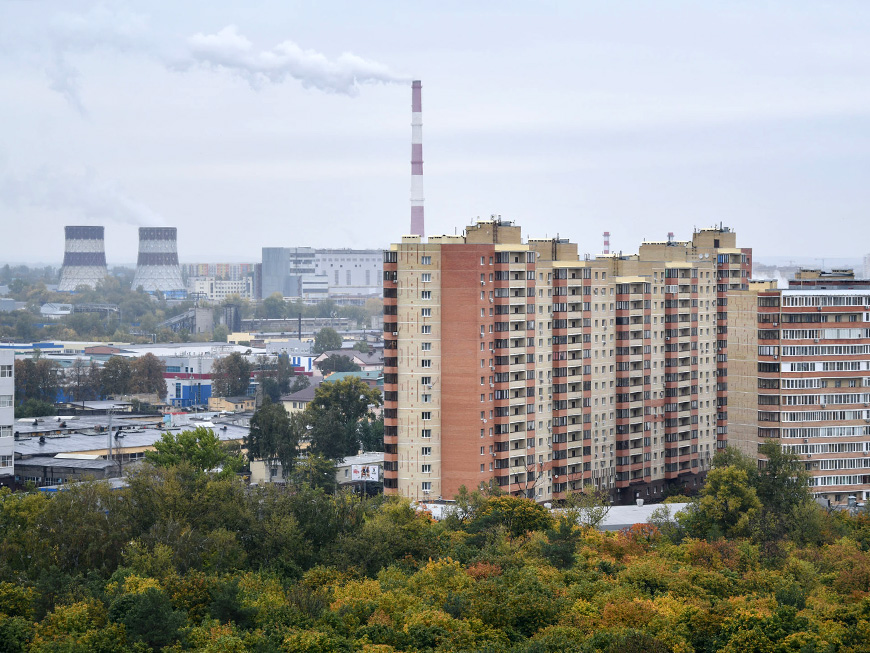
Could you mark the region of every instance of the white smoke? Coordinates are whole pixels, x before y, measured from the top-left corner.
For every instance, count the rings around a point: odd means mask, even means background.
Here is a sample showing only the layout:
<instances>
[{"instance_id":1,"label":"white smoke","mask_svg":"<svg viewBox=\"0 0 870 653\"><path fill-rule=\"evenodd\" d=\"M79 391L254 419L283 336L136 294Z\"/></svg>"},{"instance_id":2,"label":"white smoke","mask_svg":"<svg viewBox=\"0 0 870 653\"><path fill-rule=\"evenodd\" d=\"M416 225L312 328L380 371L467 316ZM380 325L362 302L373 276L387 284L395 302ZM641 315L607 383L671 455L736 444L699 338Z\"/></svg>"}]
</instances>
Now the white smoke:
<instances>
[{"instance_id":1,"label":"white smoke","mask_svg":"<svg viewBox=\"0 0 870 653\"><path fill-rule=\"evenodd\" d=\"M159 215L143 204L129 197L118 184L99 179L90 169L78 174L57 169L42 167L27 175L17 177L8 173L0 176L0 201L14 208L24 206L36 207L73 214L86 220L122 223L138 226L160 225L163 221Z\"/></svg>"},{"instance_id":2,"label":"white smoke","mask_svg":"<svg viewBox=\"0 0 870 653\"><path fill-rule=\"evenodd\" d=\"M154 50L148 41L147 18L137 14L123 13L111 10L99 4L84 14L59 13L50 22L49 33L53 60L46 67L50 88L64 96L71 105L83 115L87 114L80 96L80 72L70 60L71 55L92 53L98 51L127 52L141 51L148 52Z\"/></svg>"},{"instance_id":3,"label":"white smoke","mask_svg":"<svg viewBox=\"0 0 870 653\"><path fill-rule=\"evenodd\" d=\"M214 34L196 34L188 39L190 61L213 69L229 71L243 78L255 89L266 83L280 84L289 79L296 79L306 88L315 88L322 91L352 95L357 95L359 84L384 83L403 83L408 81L390 71L388 67L347 52L331 60L321 53L313 50L305 50L292 41L286 40L269 50L257 51L249 40L239 33L236 26L230 25Z\"/></svg>"}]
</instances>

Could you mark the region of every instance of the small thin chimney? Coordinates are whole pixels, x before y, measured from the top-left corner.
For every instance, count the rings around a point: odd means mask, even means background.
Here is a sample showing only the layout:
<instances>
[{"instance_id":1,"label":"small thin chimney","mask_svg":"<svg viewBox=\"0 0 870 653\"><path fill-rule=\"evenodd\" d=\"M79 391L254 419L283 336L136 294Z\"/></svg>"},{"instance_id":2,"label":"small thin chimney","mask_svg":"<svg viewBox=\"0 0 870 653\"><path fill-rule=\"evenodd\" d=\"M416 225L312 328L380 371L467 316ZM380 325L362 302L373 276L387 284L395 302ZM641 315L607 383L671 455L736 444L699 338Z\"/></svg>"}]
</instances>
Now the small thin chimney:
<instances>
[{"instance_id":1,"label":"small thin chimney","mask_svg":"<svg viewBox=\"0 0 870 653\"><path fill-rule=\"evenodd\" d=\"M422 85L420 80L412 81L412 112L411 181L411 235L425 236L424 217L423 168L422 145Z\"/></svg>"}]
</instances>

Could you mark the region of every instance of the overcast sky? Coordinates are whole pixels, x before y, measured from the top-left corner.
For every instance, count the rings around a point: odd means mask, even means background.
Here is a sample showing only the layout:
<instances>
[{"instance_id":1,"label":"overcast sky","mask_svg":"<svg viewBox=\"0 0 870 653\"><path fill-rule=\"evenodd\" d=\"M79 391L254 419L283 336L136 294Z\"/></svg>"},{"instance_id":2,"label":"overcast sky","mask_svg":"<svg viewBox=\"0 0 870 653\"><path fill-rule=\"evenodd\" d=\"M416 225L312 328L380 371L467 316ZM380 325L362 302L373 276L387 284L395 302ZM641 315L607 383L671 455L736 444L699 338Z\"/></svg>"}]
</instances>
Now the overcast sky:
<instances>
[{"instance_id":1,"label":"overcast sky","mask_svg":"<svg viewBox=\"0 0 870 653\"><path fill-rule=\"evenodd\" d=\"M693 229L723 222L737 230L739 245L754 247L757 256L858 256L870 250L870 2L835 2L525 2L497 1L379 2L275 2L205 0L128 2L0 0L0 260L61 263L64 224L104 224L109 265L136 261L137 226L177 226L181 261L259 260L261 246L383 247L409 231L410 79L423 80L424 163L427 233L452 233L476 218L497 214L522 224L524 235L570 237L583 252L600 253L602 232L609 229L614 250L633 251L644 238L689 237Z\"/></svg>"}]
</instances>

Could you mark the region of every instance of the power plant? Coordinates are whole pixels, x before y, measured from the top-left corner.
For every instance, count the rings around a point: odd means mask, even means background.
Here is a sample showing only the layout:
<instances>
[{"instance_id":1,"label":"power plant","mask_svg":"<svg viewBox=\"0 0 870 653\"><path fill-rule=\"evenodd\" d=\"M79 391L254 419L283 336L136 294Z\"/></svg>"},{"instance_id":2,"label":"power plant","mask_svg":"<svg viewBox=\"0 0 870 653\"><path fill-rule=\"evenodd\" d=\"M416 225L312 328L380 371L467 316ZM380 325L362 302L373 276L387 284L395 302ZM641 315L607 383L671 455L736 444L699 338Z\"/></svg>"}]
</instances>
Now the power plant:
<instances>
[{"instance_id":1,"label":"power plant","mask_svg":"<svg viewBox=\"0 0 870 653\"><path fill-rule=\"evenodd\" d=\"M65 226L65 245L64 258L58 290L62 292L74 292L78 286L86 286L93 289L107 277L107 268L104 243L104 226Z\"/></svg>"},{"instance_id":2,"label":"power plant","mask_svg":"<svg viewBox=\"0 0 870 653\"><path fill-rule=\"evenodd\" d=\"M136 272L132 284L134 291L140 287L147 293L162 292L167 298L184 298L186 292L177 255L177 229L173 227L140 227L139 232L139 246Z\"/></svg>"},{"instance_id":3,"label":"power plant","mask_svg":"<svg viewBox=\"0 0 870 653\"><path fill-rule=\"evenodd\" d=\"M412 116L411 175L411 235L425 236L424 213L422 138L422 82L418 80L412 82Z\"/></svg>"}]
</instances>

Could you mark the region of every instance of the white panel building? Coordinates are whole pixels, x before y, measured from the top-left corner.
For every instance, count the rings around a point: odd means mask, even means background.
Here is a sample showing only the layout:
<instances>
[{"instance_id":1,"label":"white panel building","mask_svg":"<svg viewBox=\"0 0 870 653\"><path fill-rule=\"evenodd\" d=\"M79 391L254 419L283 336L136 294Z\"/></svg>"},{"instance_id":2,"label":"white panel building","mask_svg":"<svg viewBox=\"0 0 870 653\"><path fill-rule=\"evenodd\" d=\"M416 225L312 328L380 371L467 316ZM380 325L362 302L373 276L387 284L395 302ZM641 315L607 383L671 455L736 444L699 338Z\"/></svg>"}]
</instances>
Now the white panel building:
<instances>
[{"instance_id":1,"label":"white panel building","mask_svg":"<svg viewBox=\"0 0 870 653\"><path fill-rule=\"evenodd\" d=\"M14 350L0 350L0 484L4 484L14 478Z\"/></svg>"}]
</instances>

